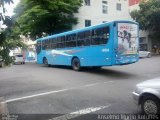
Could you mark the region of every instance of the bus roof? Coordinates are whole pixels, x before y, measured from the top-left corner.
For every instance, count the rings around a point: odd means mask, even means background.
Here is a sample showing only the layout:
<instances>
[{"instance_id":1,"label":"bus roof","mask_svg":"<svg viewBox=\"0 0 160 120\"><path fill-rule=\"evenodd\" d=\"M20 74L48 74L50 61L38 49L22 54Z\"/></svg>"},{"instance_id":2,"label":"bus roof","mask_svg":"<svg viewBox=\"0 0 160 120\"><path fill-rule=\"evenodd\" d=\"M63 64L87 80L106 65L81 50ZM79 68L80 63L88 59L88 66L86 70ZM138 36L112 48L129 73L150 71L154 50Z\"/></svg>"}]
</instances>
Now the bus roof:
<instances>
[{"instance_id":1,"label":"bus roof","mask_svg":"<svg viewBox=\"0 0 160 120\"><path fill-rule=\"evenodd\" d=\"M81 32L92 29L99 27L101 27L112 24L117 23L131 23L139 25L138 24L138 23L134 21L124 20L116 20L118 21L114 21L103 23L96 25L83 28L69 31L57 34L51 35L37 39L37 41L45 40L48 39L55 38L61 36L70 34L78 32Z\"/></svg>"}]
</instances>

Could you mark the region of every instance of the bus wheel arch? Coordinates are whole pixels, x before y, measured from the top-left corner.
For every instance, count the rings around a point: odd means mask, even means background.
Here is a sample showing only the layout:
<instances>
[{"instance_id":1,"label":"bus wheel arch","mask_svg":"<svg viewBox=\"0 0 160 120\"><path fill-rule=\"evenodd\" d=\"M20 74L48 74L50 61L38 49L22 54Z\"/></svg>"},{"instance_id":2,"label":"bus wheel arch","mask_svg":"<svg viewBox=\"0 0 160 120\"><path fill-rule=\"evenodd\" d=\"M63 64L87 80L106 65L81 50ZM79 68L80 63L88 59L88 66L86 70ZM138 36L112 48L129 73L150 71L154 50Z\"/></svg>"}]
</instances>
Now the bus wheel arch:
<instances>
[{"instance_id":1,"label":"bus wheel arch","mask_svg":"<svg viewBox=\"0 0 160 120\"><path fill-rule=\"evenodd\" d=\"M73 70L78 71L82 70L81 69L81 65L80 60L78 57L74 56L71 61L71 65L73 69Z\"/></svg>"}]
</instances>

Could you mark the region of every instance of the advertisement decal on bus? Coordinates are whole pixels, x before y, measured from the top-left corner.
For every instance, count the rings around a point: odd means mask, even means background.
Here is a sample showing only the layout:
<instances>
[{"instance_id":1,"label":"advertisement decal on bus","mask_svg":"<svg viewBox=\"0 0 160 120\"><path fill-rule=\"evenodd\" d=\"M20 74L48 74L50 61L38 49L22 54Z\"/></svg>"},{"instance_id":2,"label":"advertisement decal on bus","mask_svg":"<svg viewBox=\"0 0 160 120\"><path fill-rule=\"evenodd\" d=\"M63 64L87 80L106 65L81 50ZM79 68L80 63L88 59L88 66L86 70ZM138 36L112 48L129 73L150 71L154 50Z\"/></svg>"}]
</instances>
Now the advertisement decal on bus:
<instances>
[{"instance_id":1,"label":"advertisement decal on bus","mask_svg":"<svg viewBox=\"0 0 160 120\"><path fill-rule=\"evenodd\" d=\"M138 25L129 23L118 23L118 54L126 55L127 54L137 54L138 48L138 32L137 34Z\"/></svg>"}]
</instances>

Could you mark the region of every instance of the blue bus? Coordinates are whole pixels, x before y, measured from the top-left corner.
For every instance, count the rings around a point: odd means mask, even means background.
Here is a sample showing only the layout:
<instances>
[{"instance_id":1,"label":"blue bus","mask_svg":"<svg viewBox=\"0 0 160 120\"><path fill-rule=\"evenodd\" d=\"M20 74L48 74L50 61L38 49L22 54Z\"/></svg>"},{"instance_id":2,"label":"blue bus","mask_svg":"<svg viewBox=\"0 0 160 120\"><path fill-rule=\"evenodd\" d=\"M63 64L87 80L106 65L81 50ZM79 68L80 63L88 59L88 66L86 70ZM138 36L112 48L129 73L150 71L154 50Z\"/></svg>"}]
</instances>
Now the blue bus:
<instances>
[{"instance_id":1,"label":"blue bus","mask_svg":"<svg viewBox=\"0 0 160 120\"><path fill-rule=\"evenodd\" d=\"M138 46L139 37L138 30L139 32L139 27L138 23L131 21L122 20L120 21L114 21L97 25L88 27L81 29L66 32L49 36L37 39L36 52L37 50L37 63L41 64L50 65L61 65L72 66L73 69L77 71L81 69L83 67L100 67L104 66L123 65L134 63L138 61L139 59L138 51L139 45Z\"/></svg>"}]
</instances>

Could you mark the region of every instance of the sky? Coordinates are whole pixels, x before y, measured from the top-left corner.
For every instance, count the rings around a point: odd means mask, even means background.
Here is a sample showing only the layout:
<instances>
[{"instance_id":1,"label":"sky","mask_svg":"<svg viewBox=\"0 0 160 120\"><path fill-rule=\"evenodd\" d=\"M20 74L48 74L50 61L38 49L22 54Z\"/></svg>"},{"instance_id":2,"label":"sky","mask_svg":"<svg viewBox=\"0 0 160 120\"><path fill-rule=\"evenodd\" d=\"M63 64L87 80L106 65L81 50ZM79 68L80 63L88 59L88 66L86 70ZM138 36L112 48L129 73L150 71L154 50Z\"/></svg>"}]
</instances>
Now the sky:
<instances>
[{"instance_id":1,"label":"sky","mask_svg":"<svg viewBox=\"0 0 160 120\"><path fill-rule=\"evenodd\" d=\"M5 14L6 16L10 16L14 15L13 11L16 6L19 2L21 0L13 0L14 4L10 4L9 6L9 4L5 4L5 6L6 10L7 10ZM6 28L6 24L5 26L1 20L0 22L0 28ZM0 11L2 11L2 8L0 8Z\"/></svg>"},{"instance_id":2,"label":"sky","mask_svg":"<svg viewBox=\"0 0 160 120\"><path fill-rule=\"evenodd\" d=\"M6 5L5 4L6 8L7 11L5 15L10 16L12 16L14 14L13 11L16 6L19 2L21 0L13 0L14 4L9 4L11 5L7 4Z\"/></svg>"}]
</instances>

